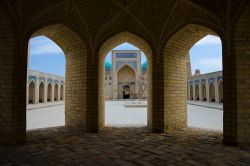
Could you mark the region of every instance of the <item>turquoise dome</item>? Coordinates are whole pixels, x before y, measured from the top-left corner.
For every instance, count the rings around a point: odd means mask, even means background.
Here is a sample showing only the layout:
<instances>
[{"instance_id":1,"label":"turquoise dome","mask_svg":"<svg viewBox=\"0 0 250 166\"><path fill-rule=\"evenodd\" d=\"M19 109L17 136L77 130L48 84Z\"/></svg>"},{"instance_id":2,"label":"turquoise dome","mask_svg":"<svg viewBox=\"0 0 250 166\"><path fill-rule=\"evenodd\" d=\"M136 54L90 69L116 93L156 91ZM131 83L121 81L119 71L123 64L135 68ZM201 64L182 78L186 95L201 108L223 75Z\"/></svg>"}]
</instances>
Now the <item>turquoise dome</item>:
<instances>
[{"instance_id":1,"label":"turquoise dome","mask_svg":"<svg viewBox=\"0 0 250 166\"><path fill-rule=\"evenodd\" d=\"M112 68L112 64L109 62L105 62L105 69L107 70L111 70Z\"/></svg>"},{"instance_id":2,"label":"turquoise dome","mask_svg":"<svg viewBox=\"0 0 250 166\"><path fill-rule=\"evenodd\" d=\"M142 67L142 71L146 71L148 67L148 66L147 62L145 62L140 66Z\"/></svg>"}]
</instances>

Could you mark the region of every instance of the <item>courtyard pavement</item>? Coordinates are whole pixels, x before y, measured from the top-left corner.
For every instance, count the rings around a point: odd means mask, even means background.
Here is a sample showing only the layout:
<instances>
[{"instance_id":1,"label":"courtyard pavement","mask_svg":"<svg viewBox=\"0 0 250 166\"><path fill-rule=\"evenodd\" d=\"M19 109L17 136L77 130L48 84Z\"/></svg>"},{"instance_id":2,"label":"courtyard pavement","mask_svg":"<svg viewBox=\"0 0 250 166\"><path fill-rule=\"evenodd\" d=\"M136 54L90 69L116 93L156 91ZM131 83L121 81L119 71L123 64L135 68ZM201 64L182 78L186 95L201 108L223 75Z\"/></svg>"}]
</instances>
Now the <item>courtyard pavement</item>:
<instances>
[{"instance_id":1,"label":"courtyard pavement","mask_svg":"<svg viewBox=\"0 0 250 166\"><path fill-rule=\"evenodd\" d=\"M146 107L138 107L134 108L130 107L124 107L125 101L107 101L105 106L106 106L105 124L108 126L147 126L147 111ZM58 106L53 106L30 110L27 111L27 128L28 130L32 129L52 127L59 126L64 126L65 124L64 105L56 105ZM204 128L216 130L223 130L223 110L214 109L195 105L188 105L188 126L200 128Z\"/></svg>"},{"instance_id":2,"label":"courtyard pavement","mask_svg":"<svg viewBox=\"0 0 250 166\"><path fill-rule=\"evenodd\" d=\"M204 165L213 166L250 166L250 147L242 147L226 146L222 144L222 132L218 130L210 130L190 127L174 131L170 133L152 133L145 127L146 121L146 108L142 108L134 110L134 108L123 108L120 103L106 102L107 113L106 120L107 125L117 124L113 127L106 127L97 133L84 133L64 127L57 127L31 130L27 131L27 142L21 145L11 146L0 146L0 165L9 166L15 165L26 166L68 166L96 166L100 165L109 166L134 166L138 165L151 166L206 166ZM28 130L37 127L44 127L52 124L58 126L64 125L64 105L31 110L27 111L28 117ZM188 105L188 113L189 125L196 125L207 128L211 127L218 128L222 128L222 111L217 109ZM136 127L124 127L125 123ZM45 126L42 126L43 122Z\"/></svg>"},{"instance_id":3,"label":"courtyard pavement","mask_svg":"<svg viewBox=\"0 0 250 166\"><path fill-rule=\"evenodd\" d=\"M0 165L10 166L14 165L27 166L59 166L96 166L100 165L109 166L134 166L138 165L151 166L206 166L250 166L250 148L244 148L222 145L222 132L217 132L192 128L188 128L174 131L170 133L152 133L145 128L115 128L107 127L103 129L98 133L84 133L63 127L56 127L58 128L42 129L31 131L27 133L27 140L25 144L17 146L0 146Z\"/></svg>"}]
</instances>

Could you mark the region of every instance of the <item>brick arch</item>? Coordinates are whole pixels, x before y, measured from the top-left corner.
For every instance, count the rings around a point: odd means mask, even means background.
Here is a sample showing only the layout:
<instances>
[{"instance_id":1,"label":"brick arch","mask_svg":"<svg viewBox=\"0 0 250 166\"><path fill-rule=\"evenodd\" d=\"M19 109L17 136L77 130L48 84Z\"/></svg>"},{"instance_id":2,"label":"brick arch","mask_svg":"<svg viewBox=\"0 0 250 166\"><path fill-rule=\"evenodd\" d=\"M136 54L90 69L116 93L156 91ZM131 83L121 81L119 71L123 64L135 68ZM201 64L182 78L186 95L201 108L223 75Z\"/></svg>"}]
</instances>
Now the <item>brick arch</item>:
<instances>
[{"instance_id":1,"label":"brick arch","mask_svg":"<svg viewBox=\"0 0 250 166\"><path fill-rule=\"evenodd\" d=\"M184 18L184 20L178 23L174 26L166 30L164 38L161 39L160 46L161 50L164 50L166 46L166 43L170 40L180 32L188 28L189 27L194 27L190 29L192 29L196 28L195 27L199 29L199 31L203 31L205 33L203 34L208 34L218 36L220 37L222 42L224 42L225 38L225 32L223 28L215 23L207 20L205 19L192 18L188 18L186 21ZM191 32L194 34L195 34L195 32ZM198 28L199 27L201 28Z\"/></svg>"},{"instance_id":2,"label":"brick arch","mask_svg":"<svg viewBox=\"0 0 250 166\"><path fill-rule=\"evenodd\" d=\"M98 93L99 91L98 98L98 122L99 128L103 127L104 126L105 100L105 96L104 85L105 87L104 79L105 81L104 75L105 77L104 63L107 53L115 47L126 42L132 44L142 50L145 54L147 58L148 64L148 74L147 81L148 87L147 85L148 91L148 105L147 109L148 113L147 112L148 119L147 124L148 122L148 127L152 128L152 54L151 47L141 38L136 35L129 32L122 32L112 37L102 44L99 51L99 64L98 68L99 66L98 76L99 74L98 81Z\"/></svg>"},{"instance_id":3,"label":"brick arch","mask_svg":"<svg viewBox=\"0 0 250 166\"><path fill-rule=\"evenodd\" d=\"M250 110L249 112L250 105L249 101L250 97L250 90L249 86L250 76L248 75L249 71L250 59L249 53L250 47L250 35L249 31L250 27L250 2L245 0L240 9L235 17L235 20L232 29L232 34L230 39L232 43L228 43L228 47L229 49L225 51L229 56L225 57L227 63L223 64L224 69L223 82L223 94L224 116L227 121L224 122L224 127L227 133L223 135L224 139L224 143L232 145L240 144L244 145L250 145L250 136L249 132L250 126ZM228 88L231 91L227 91Z\"/></svg>"},{"instance_id":4,"label":"brick arch","mask_svg":"<svg viewBox=\"0 0 250 166\"><path fill-rule=\"evenodd\" d=\"M141 38L150 45L152 46L156 46L156 42L155 38L152 33L145 24L144 24L137 18L133 16L131 18L131 16L124 13L116 17L110 21L106 23L103 27L100 28L95 38L95 42L94 40L95 45L101 47L106 41L115 36L118 34L125 33L123 32L128 32L137 36Z\"/></svg>"},{"instance_id":5,"label":"brick arch","mask_svg":"<svg viewBox=\"0 0 250 166\"><path fill-rule=\"evenodd\" d=\"M209 102L215 102L215 84L211 81L209 84Z\"/></svg>"},{"instance_id":6,"label":"brick arch","mask_svg":"<svg viewBox=\"0 0 250 166\"><path fill-rule=\"evenodd\" d=\"M66 126L79 129L82 131L86 131L86 118L85 114L86 110L86 95L85 90L87 85L86 80L87 74L86 69L87 71L87 46L79 35L74 31L70 28L62 24L52 24L43 27L39 29L32 33L31 37L41 36L45 36L49 38L57 44L63 51L65 55L66 61L66 66L65 89L65 122ZM79 80L81 80L81 84L79 84Z\"/></svg>"},{"instance_id":7,"label":"brick arch","mask_svg":"<svg viewBox=\"0 0 250 166\"><path fill-rule=\"evenodd\" d=\"M186 99L187 94L186 90L187 74L187 66L186 68L187 60L187 56L189 56L189 51L194 44L207 35L211 34L215 35L217 33L212 30L206 27L200 25L190 24L182 28L169 39L166 44L162 55L164 72L164 125L165 131L170 131L175 129L182 128L187 126L187 106Z\"/></svg>"}]
</instances>

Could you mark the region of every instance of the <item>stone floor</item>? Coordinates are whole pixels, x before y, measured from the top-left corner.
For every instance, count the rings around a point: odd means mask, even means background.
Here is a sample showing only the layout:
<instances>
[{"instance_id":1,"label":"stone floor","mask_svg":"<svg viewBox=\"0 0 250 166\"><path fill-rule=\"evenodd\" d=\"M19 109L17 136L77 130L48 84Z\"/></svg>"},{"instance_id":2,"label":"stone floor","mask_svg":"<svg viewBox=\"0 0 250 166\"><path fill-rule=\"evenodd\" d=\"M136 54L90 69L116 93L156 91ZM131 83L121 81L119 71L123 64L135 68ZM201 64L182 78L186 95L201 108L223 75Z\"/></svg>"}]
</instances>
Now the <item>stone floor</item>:
<instances>
[{"instance_id":1,"label":"stone floor","mask_svg":"<svg viewBox=\"0 0 250 166\"><path fill-rule=\"evenodd\" d=\"M175 166L190 165L198 166L207 165L218 165L222 166L226 165L245 166L250 166L250 148L242 148L222 145L222 133L192 128L188 128L175 131L169 134L161 134L151 133L145 128L105 128L98 133L85 134L62 127L36 130L27 132L27 141L24 145L14 146L0 146L0 165L7 165L5 166L15 165L30 166L28 165L42 166L53 165L88 166L104 165L108 166L119 165L125 166L140 165L150 166L153 165L171 165Z\"/></svg>"},{"instance_id":2,"label":"stone floor","mask_svg":"<svg viewBox=\"0 0 250 166\"><path fill-rule=\"evenodd\" d=\"M124 106L125 101L107 101L105 104L105 124L108 126L147 126L147 107L137 107L133 108ZM37 109L37 108L27 111L27 128L28 130L32 129L52 127L59 126L65 126L65 120L64 105L58 105L56 106L46 107ZM223 127L223 112L222 110L205 107L196 105L192 105L188 104L187 111L188 109L188 126L193 127L205 128L222 131Z\"/></svg>"}]
</instances>

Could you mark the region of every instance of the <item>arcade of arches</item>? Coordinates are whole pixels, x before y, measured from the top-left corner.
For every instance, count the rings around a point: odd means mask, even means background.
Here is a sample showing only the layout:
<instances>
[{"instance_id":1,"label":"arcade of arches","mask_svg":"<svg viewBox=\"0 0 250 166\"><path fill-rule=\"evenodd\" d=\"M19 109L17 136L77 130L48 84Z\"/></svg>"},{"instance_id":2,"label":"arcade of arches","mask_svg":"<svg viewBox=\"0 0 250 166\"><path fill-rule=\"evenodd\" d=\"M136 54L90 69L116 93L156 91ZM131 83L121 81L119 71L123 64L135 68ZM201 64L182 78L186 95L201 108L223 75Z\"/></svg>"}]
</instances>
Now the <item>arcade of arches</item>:
<instances>
[{"instance_id":1,"label":"arcade of arches","mask_svg":"<svg viewBox=\"0 0 250 166\"><path fill-rule=\"evenodd\" d=\"M187 87L188 89L188 97L187 95L188 100L206 101L209 102L223 103L223 78L221 70L216 72L209 73L203 74L197 73L189 78L188 81Z\"/></svg>"},{"instance_id":2,"label":"arcade of arches","mask_svg":"<svg viewBox=\"0 0 250 166\"><path fill-rule=\"evenodd\" d=\"M145 1L131 1L127 0L121 1L94 1L90 3L86 1L74 0L70 1L48 0L43 1L21 0L17 2L13 0L2 0L0 4L0 103L0 142L4 144L14 144L26 141L26 90L28 43L30 38L42 35L47 36L61 47L66 57L65 102L65 127L77 129L81 132L98 132L104 125L104 102L105 98L104 89L104 62L105 56L111 49L120 44L127 42L134 45L143 51L147 57L149 66L147 79L148 87L148 128L153 132L165 132L170 133L175 130L187 127L187 58L190 49L195 43L208 34L217 35L221 37L223 48L223 87L219 86L223 96L224 110L223 124L224 122L223 142L227 144L240 145L250 144L250 90L249 86L250 80L249 68L250 62L250 2L245 0L224 0L218 1L214 0L208 1L187 0ZM31 83L29 91L29 100L34 102L34 82ZM209 101L214 99L214 88L210 83L209 88ZM52 100L51 87L49 83L48 88L48 99ZM61 88L56 86L54 91L57 95ZM120 70L129 70L133 73L129 67ZM56 95L54 99L58 100L60 96ZM205 90L200 91L205 95ZM38 87L43 89L45 85Z\"/></svg>"},{"instance_id":3,"label":"arcade of arches","mask_svg":"<svg viewBox=\"0 0 250 166\"><path fill-rule=\"evenodd\" d=\"M28 70L27 75L28 73L27 86L27 104L34 104L52 102L60 101L64 100L64 78L59 76L52 75L32 70ZM59 88L60 86L60 90L59 92Z\"/></svg>"}]
</instances>

